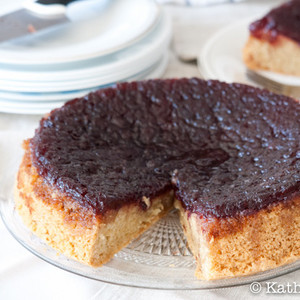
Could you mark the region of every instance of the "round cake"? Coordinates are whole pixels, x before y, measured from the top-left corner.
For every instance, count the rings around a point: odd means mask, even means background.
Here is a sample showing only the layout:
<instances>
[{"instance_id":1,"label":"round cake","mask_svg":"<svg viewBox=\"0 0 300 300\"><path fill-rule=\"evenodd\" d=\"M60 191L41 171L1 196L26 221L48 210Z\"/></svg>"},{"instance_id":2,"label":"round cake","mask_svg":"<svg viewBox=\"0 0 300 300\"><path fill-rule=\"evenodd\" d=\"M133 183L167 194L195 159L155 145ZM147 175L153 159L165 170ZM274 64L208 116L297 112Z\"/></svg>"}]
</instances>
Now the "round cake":
<instances>
[{"instance_id":1,"label":"round cake","mask_svg":"<svg viewBox=\"0 0 300 300\"><path fill-rule=\"evenodd\" d=\"M25 153L18 175L16 194L17 209L29 227L56 249L82 262L95 266L105 263L119 250L170 210L175 200L188 242L197 262L196 274L199 278L214 279L249 274L275 267L300 258L300 105L296 100L245 85L193 79L160 80L126 83L97 91L82 98L73 100L43 118L33 138L24 143Z\"/></svg>"}]
</instances>

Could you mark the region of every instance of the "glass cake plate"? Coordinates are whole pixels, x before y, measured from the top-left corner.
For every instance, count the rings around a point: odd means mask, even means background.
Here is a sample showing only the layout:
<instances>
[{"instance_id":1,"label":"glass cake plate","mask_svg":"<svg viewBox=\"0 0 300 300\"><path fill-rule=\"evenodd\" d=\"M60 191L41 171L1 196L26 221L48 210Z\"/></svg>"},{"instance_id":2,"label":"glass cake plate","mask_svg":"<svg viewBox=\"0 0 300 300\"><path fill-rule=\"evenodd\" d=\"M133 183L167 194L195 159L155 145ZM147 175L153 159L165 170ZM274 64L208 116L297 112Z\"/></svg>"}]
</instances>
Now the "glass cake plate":
<instances>
[{"instance_id":1,"label":"glass cake plate","mask_svg":"<svg viewBox=\"0 0 300 300\"><path fill-rule=\"evenodd\" d=\"M13 195L14 175L10 178L6 178L2 181L4 190L1 191L0 206L1 215L4 223L15 239L31 252L42 259L64 270L89 278L100 281L119 285L157 289L191 290L194 289L209 289L243 285L256 281L262 281L294 271L300 268L300 260L278 268L253 275L213 281L206 281L198 280L194 275L196 265L193 257L187 245L178 217L176 210L171 211L167 216L159 221L147 231L118 253L114 257L110 262L99 268L94 268L87 266L58 253L49 246L24 226L21 219L17 213L14 206Z\"/></svg>"}]
</instances>

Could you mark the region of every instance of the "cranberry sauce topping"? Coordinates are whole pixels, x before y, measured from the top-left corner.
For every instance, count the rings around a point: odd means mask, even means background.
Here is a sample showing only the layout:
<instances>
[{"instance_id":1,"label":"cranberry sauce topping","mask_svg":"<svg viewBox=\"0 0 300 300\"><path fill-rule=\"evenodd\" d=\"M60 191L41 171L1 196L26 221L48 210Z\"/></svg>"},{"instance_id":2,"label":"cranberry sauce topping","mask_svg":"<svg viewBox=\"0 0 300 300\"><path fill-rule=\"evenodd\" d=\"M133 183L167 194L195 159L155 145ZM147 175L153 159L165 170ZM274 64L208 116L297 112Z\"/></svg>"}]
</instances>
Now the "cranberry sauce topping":
<instances>
[{"instance_id":1,"label":"cranberry sauce topping","mask_svg":"<svg viewBox=\"0 0 300 300\"><path fill-rule=\"evenodd\" d=\"M238 84L227 84L216 81L204 81L195 79L158 80L121 84L115 87L100 90L85 97L71 101L42 120L31 143L33 162L41 176L48 182L100 215L109 209L117 209L127 203L139 203L143 208L142 197L153 197L173 188L187 210L207 216L225 217L240 214L250 214L274 202L281 201L300 193L300 106L295 100L252 87Z\"/></svg>"},{"instance_id":2,"label":"cranberry sauce topping","mask_svg":"<svg viewBox=\"0 0 300 300\"><path fill-rule=\"evenodd\" d=\"M258 38L266 39L271 42L275 42L277 38L278 34L284 35L300 43L300 0L292 0L270 11L266 16L259 20L252 23L250 27L251 34Z\"/></svg>"}]
</instances>

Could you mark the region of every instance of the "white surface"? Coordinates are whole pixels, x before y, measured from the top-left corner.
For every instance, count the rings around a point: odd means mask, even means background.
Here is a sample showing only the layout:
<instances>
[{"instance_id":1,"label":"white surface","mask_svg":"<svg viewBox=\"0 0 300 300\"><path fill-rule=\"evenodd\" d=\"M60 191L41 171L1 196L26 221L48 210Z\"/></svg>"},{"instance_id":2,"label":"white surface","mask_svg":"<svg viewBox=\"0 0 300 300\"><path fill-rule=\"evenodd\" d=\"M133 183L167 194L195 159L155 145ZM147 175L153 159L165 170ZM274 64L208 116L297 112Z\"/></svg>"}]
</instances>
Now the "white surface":
<instances>
[{"instance_id":1,"label":"white surface","mask_svg":"<svg viewBox=\"0 0 300 300\"><path fill-rule=\"evenodd\" d=\"M0 299L11 300L26 299L35 300L96 300L122 300L127 299L156 300L176 300L180 299L195 300L203 299L207 300L216 299L244 300L253 299L298 299L300 294L271 295L266 293L265 289L258 295L252 294L249 289L249 285L239 287L202 291L166 291L132 288L103 283L83 278L59 269L41 260L30 253L14 240L0 221L0 234L1 238L0 257ZM174 46L177 51L183 54L191 54L195 55L200 52L206 41L216 32L230 23L240 20L251 15L261 14L273 6L283 1L276 0L252 0L236 4L221 5L202 8L168 7L169 12L173 14ZM21 158L22 153L21 144L24 139L32 136L41 116L17 115L0 113L0 195L1 193L1 177L10 175L15 172ZM164 77L200 76L195 66L182 63L172 54ZM300 284L300 271L298 271L275 279L279 283L284 284L296 282ZM5 0L0 0L0 4L4 4Z\"/></svg>"},{"instance_id":2,"label":"white surface","mask_svg":"<svg viewBox=\"0 0 300 300\"><path fill-rule=\"evenodd\" d=\"M157 21L160 13L160 8L153 1L145 0L116 0L112 1L106 0L89 0L70 4L67 10L67 16L72 22L59 27L50 29L32 36L5 43L0 46L0 62L14 64L52 64L64 62L72 62L104 55L125 47L134 42L145 35Z\"/></svg>"},{"instance_id":3,"label":"white surface","mask_svg":"<svg viewBox=\"0 0 300 300\"><path fill-rule=\"evenodd\" d=\"M150 34L140 41L130 47L107 56L80 62L60 65L56 65L49 67L41 66L31 67L33 66L21 67L3 66L0 70L0 90L14 92L46 92L71 91L75 89L84 89L107 84L116 81L122 80L148 68L158 60L166 50L169 44L171 36L171 26L170 19L166 14L162 13L161 20Z\"/></svg>"},{"instance_id":4,"label":"white surface","mask_svg":"<svg viewBox=\"0 0 300 300\"><path fill-rule=\"evenodd\" d=\"M172 4L181 5L200 6L208 6L222 3L231 2L235 2L246 1L244 0L157 0L157 2L165 4Z\"/></svg>"},{"instance_id":5,"label":"white surface","mask_svg":"<svg viewBox=\"0 0 300 300\"><path fill-rule=\"evenodd\" d=\"M199 67L206 79L218 79L227 82L237 82L251 84L255 84L246 77L246 67L242 59L242 50L249 36L248 26L252 21L256 20L259 16L253 16L222 29L214 35L211 38L206 44L198 57L199 63ZM300 86L300 77L290 76L264 71L256 71L266 77L281 83L298 86Z\"/></svg>"}]
</instances>

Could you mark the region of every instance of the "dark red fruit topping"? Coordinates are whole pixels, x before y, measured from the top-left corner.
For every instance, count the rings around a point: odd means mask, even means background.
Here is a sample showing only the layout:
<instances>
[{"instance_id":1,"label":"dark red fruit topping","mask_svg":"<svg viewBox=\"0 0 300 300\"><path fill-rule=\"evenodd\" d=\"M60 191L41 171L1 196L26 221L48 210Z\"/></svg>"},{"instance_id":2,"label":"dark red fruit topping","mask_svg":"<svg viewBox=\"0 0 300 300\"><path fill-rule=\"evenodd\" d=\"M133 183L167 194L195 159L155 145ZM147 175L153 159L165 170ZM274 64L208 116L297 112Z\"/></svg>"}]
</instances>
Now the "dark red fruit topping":
<instances>
[{"instance_id":1,"label":"dark red fruit topping","mask_svg":"<svg viewBox=\"0 0 300 300\"><path fill-rule=\"evenodd\" d=\"M85 97L71 101L42 120L31 143L33 161L39 173L46 181L85 206L92 208L99 216L109 209L117 209L128 203L140 204L143 196L151 198L171 189L175 189L175 194L189 211L201 214L205 217L211 216L222 217L253 213L273 203L286 200L295 195L300 195L300 105L293 99L241 84L228 84L215 81L206 81L195 79L158 80L120 84L116 87L100 90Z\"/></svg>"},{"instance_id":2,"label":"dark red fruit topping","mask_svg":"<svg viewBox=\"0 0 300 300\"><path fill-rule=\"evenodd\" d=\"M258 38L265 39L271 42L275 42L279 34L281 34L299 43L300 43L300 0L294 0L286 3L270 11L266 16L259 20L252 23L250 27L251 34Z\"/></svg>"}]
</instances>

